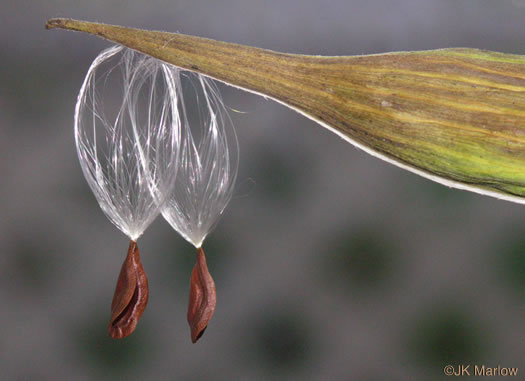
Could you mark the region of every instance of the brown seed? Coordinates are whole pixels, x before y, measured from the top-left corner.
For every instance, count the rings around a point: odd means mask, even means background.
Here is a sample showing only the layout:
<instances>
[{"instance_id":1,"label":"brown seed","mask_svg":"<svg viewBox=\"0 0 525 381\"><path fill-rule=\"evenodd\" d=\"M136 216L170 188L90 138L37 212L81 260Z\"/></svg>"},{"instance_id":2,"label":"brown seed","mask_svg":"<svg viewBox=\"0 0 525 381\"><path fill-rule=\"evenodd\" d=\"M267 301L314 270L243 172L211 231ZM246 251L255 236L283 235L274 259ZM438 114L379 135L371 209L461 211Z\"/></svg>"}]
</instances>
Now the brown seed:
<instances>
[{"instance_id":1,"label":"brown seed","mask_svg":"<svg viewBox=\"0 0 525 381\"><path fill-rule=\"evenodd\" d=\"M197 262L193 269L190 282L190 296L187 317L191 330L191 337L193 344L202 336L214 312L216 304L216 289L213 279L209 273L203 249L198 247L197 252Z\"/></svg>"},{"instance_id":2,"label":"brown seed","mask_svg":"<svg viewBox=\"0 0 525 381\"><path fill-rule=\"evenodd\" d=\"M147 305L149 293L148 288L148 281L144 269L140 260L139 250L136 242L131 240L127 256L122 266L115 290L111 308L111 316L108 328L109 335L115 339L123 338L131 334L135 329L137 324Z\"/></svg>"}]
</instances>

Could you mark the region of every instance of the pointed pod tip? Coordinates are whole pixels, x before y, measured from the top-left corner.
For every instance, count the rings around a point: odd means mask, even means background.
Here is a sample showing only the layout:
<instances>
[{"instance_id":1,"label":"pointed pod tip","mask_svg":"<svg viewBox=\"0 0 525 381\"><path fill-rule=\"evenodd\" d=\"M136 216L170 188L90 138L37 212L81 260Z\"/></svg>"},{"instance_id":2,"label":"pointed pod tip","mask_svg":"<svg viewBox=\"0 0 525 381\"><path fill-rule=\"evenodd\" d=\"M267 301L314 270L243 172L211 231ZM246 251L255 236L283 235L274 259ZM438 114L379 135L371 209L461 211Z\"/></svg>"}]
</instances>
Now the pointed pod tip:
<instances>
[{"instance_id":1,"label":"pointed pod tip","mask_svg":"<svg viewBox=\"0 0 525 381\"><path fill-rule=\"evenodd\" d=\"M67 21L67 19L59 18L52 18L47 21L45 25L45 28L48 29L63 28L65 25Z\"/></svg>"},{"instance_id":2,"label":"pointed pod tip","mask_svg":"<svg viewBox=\"0 0 525 381\"><path fill-rule=\"evenodd\" d=\"M75 31L82 31L90 33L95 33L96 35L96 30L99 25L98 23L83 21L67 18L52 18L47 21L45 25L45 29L63 29Z\"/></svg>"}]
</instances>

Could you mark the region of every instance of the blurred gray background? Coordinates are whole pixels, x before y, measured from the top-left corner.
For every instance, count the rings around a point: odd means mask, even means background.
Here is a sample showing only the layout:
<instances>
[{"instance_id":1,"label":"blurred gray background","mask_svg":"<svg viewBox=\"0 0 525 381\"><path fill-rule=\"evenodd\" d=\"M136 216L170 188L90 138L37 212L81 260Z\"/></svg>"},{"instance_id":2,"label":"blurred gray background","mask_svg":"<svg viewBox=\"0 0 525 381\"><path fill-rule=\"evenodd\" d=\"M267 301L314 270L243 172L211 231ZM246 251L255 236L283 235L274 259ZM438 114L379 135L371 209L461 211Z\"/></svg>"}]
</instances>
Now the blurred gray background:
<instances>
[{"instance_id":1,"label":"blurred gray background","mask_svg":"<svg viewBox=\"0 0 525 381\"><path fill-rule=\"evenodd\" d=\"M134 335L122 341L112 341L105 333L112 295L129 242L103 215L82 176L73 141L73 112L77 93L92 59L110 43L85 34L43 29L46 18L65 17L185 33L292 53L346 55L467 46L525 55L525 0L229 0L225 1L179 0L78 1L66 0L3 0L0 6L0 357L1 380L171 379L190 380L261 379L428 380L444 378L442 368L448 364L480 364L518 368L522 378L525 372L525 207L445 187L413 175L365 154L309 120L269 100L220 85L235 122L242 152L236 193L219 224L204 246L218 290L217 310L204 336L196 345L191 344L186 314L190 275L195 251L159 218L138 242L150 284L150 303Z\"/></svg>"}]
</instances>

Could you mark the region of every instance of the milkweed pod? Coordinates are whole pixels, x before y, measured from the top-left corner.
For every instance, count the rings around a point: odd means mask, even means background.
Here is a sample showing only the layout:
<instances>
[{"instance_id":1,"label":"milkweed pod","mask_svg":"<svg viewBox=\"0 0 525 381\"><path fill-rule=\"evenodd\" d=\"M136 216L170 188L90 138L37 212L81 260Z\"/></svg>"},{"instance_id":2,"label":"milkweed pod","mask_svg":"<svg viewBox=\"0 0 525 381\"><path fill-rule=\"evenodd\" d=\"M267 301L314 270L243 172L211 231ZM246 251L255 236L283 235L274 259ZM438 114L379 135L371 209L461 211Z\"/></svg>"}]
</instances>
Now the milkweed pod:
<instances>
[{"instance_id":1,"label":"milkweed pod","mask_svg":"<svg viewBox=\"0 0 525 381\"><path fill-rule=\"evenodd\" d=\"M525 204L525 138L525 56L474 49L453 48L427 51L399 52L360 56L325 57L282 53L246 46L173 33L148 31L67 19L48 20L47 27L84 31L120 43L181 67L196 71L243 89L271 98L310 118L354 145L377 157L404 169L445 185L519 203Z\"/></svg>"}]
</instances>

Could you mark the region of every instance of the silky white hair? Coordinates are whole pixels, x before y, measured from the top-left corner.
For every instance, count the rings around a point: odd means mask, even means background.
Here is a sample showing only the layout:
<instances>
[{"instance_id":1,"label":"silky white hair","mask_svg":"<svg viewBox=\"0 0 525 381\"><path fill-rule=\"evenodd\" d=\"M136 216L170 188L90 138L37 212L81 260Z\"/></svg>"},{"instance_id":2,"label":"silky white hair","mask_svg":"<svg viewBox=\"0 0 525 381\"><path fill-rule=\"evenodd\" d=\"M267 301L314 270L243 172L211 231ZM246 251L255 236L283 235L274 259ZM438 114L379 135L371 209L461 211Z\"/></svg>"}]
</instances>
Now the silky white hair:
<instances>
[{"instance_id":1,"label":"silky white hair","mask_svg":"<svg viewBox=\"0 0 525 381\"><path fill-rule=\"evenodd\" d=\"M181 117L179 113L179 69L159 60L120 46L115 46L101 52L90 67L78 96L75 112L74 127L77 152L85 178L108 219L132 240L136 240L159 214L161 206L173 187L178 167Z\"/></svg>"},{"instance_id":2,"label":"silky white hair","mask_svg":"<svg viewBox=\"0 0 525 381\"><path fill-rule=\"evenodd\" d=\"M201 246L208 233L212 230L231 198L238 169L238 143L233 124L225 107L219 90L213 81L199 74L185 72L180 74L179 89L179 110L181 118L181 154L176 182L162 209L162 214L172 227L197 248ZM193 107L198 113L191 112Z\"/></svg>"}]
</instances>

